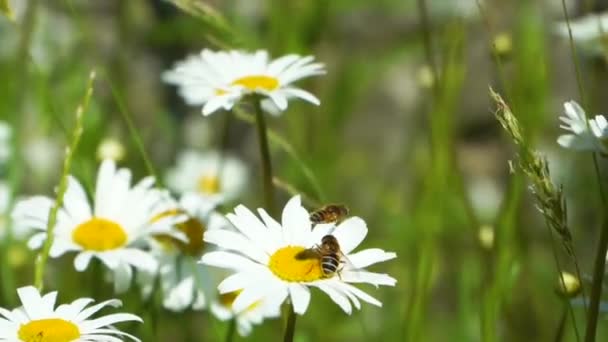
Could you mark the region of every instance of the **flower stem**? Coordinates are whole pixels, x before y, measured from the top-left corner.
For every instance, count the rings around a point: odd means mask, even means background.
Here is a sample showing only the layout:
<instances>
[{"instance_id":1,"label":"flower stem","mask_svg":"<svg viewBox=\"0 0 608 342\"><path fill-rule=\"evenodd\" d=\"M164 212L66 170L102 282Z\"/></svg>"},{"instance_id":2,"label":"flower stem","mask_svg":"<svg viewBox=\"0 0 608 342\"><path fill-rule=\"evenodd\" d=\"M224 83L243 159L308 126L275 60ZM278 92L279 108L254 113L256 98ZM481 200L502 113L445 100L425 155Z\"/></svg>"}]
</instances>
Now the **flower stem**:
<instances>
[{"instance_id":1,"label":"flower stem","mask_svg":"<svg viewBox=\"0 0 608 342\"><path fill-rule=\"evenodd\" d=\"M63 204L63 199L67 190L68 178L73 157L83 131L83 115L89 103L93 90L93 84L95 77L95 73L93 70L90 74L83 102L79 105L76 111L76 122L70 144L66 149L66 154L63 165L63 170L55 201L49 213L47 225L47 237L35 265L35 285L39 291L43 291L44 281L44 272L45 268L53 241L53 236L59 209Z\"/></svg>"},{"instance_id":2,"label":"flower stem","mask_svg":"<svg viewBox=\"0 0 608 342\"><path fill-rule=\"evenodd\" d=\"M601 296L604 273L606 261L606 253L608 249L608 219L605 217L601 230L594 263L594 267L592 285L588 310L587 323L585 335L585 341L590 342L595 341L597 324L599 312L599 307Z\"/></svg>"},{"instance_id":3,"label":"flower stem","mask_svg":"<svg viewBox=\"0 0 608 342\"><path fill-rule=\"evenodd\" d=\"M289 311L288 315L286 328L284 336L284 342L292 342L294 337L295 331L296 317L297 317L292 304L290 302L289 307Z\"/></svg>"},{"instance_id":4,"label":"flower stem","mask_svg":"<svg viewBox=\"0 0 608 342\"><path fill-rule=\"evenodd\" d=\"M267 130L263 112L261 106L261 98L257 95L253 97L253 104L255 109L257 129L258 133L262 167L262 172L264 192L264 204L267 210L272 214L276 214L274 204L274 194L272 180L272 167L269 148Z\"/></svg>"},{"instance_id":5,"label":"flower stem","mask_svg":"<svg viewBox=\"0 0 608 342\"><path fill-rule=\"evenodd\" d=\"M230 321L226 335L225 342L232 342L233 340L236 329L236 317L233 317Z\"/></svg>"}]
</instances>

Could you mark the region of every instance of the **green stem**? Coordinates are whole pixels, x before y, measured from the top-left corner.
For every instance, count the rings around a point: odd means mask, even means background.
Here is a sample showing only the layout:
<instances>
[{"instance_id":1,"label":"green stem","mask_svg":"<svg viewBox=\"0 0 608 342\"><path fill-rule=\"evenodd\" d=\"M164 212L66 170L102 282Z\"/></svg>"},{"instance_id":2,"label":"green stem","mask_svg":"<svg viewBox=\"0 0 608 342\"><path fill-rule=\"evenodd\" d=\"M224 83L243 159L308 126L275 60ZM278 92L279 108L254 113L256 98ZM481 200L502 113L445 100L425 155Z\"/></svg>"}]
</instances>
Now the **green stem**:
<instances>
[{"instance_id":1,"label":"green stem","mask_svg":"<svg viewBox=\"0 0 608 342\"><path fill-rule=\"evenodd\" d=\"M293 308L293 304L289 304L289 311L288 315L286 328L284 337L283 341L286 342L292 342L294 338L296 321L297 316Z\"/></svg>"},{"instance_id":2,"label":"green stem","mask_svg":"<svg viewBox=\"0 0 608 342\"><path fill-rule=\"evenodd\" d=\"M63 170L62 175L58 189L56 199L49 213L47 225L47 237L35 265L35 285L39 291L43 291L44 281L44 272L54 237L53 235L56 224L59 209L63 204L63 200L67 187L69 174L73 157L83 132L83 115L88 106L93 90L93 84L95 77L94 70L90 75L87 86L85 96L82 103L78 107L76 111L76 122L71 142L66 150L66 154L63 165Z\"/></svg>"},{"instance_id":3,"label":"green stem","mask_svg":"<svg viewBox=\"0 0 608 342\"><path fill-rule=\"evenodd\" d=\"M599 316L599 306L601 297L602 287L606 261L606 253L608 249L608 219L605 218L601 230L595 258L592 284L588 312L588 317L585 336L585 341L590 342L595 341L597 324Z\"/></svg>"},{"instance_id":4,"label":"green stem","mask_svg":"<svg viewBox=\"0 0 608 342\"><path fill-rule=\"evenodd\" d=\"M236 329L236 317L234 317L230 320L225 340L227 342L231 342L233 341Z\"/></svg>"},{"instance_id":5,"label":"green stem","mask_svg":"<svg viewBox=\"0 0 608 342\"><path fill-rule=\"evenodd\" d=\"M563 339L565 328L567 321L568 313L572 311L570 306L566 303L563 308L563 312L562 312L554 340L556 342L561 342ZM565 299L566 302L569 299Z\"/></svg>"},{"instance_id":6,"label":"green stem","mask_svg":"<svg viewBox=\"0 0 608 342\"><path fill-rule=\"evenodd\" d=\"M262 171L264 194L264 204L267 210L272 214L276 214L275 210L274 193L272 182L272 166L270 157L270 153L268 141L268 135L264 115L261 106L261 98L256 95L253 99L253 104L255 109L257 129L259 140L260 151L262 166Z\"/></svg>"},{"instance_id":7,"label":"green stem","mask_svg":"<svg viewBox=\"0 0 608 342\"><path fill-rule=\"evenodd\" d=\"M130 134L144 162L145 167L150 175L154 176L157 185L161 187L163 186L162 179L154 167L148 154L144 146L143 140L134 123L131 115L127 108L125 102L111 80L109 76L105 75L105 79L107 82L113 97L126 124Z\"/></svg>"}]
</instances>

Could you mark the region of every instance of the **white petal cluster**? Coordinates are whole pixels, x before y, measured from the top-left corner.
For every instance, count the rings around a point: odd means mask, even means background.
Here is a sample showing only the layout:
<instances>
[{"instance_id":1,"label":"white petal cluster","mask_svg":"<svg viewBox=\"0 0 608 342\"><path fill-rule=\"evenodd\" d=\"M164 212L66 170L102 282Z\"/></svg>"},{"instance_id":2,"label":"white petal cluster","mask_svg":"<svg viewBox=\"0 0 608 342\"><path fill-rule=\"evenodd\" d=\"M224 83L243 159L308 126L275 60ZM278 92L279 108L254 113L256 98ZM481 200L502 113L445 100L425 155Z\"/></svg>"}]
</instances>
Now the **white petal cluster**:
<instances>
[{"instance_id":1,"label":"white petal cluster","mask_svg":"<svg viewBox=\"0 0 608 342\"><path fill-rule=\"evenodd\" d=\"M152 219L166 209L166 192L154 188L154 177L148 177L131 186L131 172L127 169L117 169L114 161L106 160L100 165L93 204L90 204L84 189L76 179L70 176L62 207L58 212L50 254L54 258L69 252L77 252L74 262L75 269L82 272L87 268L92 258L97 258L113 273L115 290L119 292L127 291L131 282L134 267L141 270L153 272L158 266L157 261L147 252L142 249L153 234L175 234L171 228L172 224L185 218L179 216L167 217L153 222ZM28 242L30 248L39 249L47 238L47 229L49 214L55 199L43 196L35 196L16 203L12 216L16 224L33 228L37 231ZM90 239L90 244L84 244L82 239ZM83 234L78 234L88 225Z\"/></svg>"},{"instance_id":2,"label":"white petal cluster","mask_svg":"<svg viewBox=\"0 0 608 342\"><path fill-rule=\"evenodd\" d=\"M262 301L278 308L288 297L293 305L296 313L305 314L310 301L310 287L316 287L325 293L349 315L352 311L352 307L359 309L361 300L380 307L382 303L350 283L368 283L376 286L381 285L395 286L396 280L390 276L365 270L370 265L395 258L397 254L374 248L354 252L364 239L368 231L365 221L358 217L351 217L336 226L332 224L320 224L313 227L310 220L308 211L303 207L299 196L295 196L286 205L283 211L281 224L276 221L263 209L258 209L259 218L243 205L237 206L233 214L226 215L238 231L218 230L205 232L205 240L226 250L207 253L202 258L202 263L232 270L233 274L222 281L218 287L221 294L241 290L232 307L237 311L244 310L258 301ZM311 248L319 244L323 236L331 233L338 241L346 262L337 275L304 282L286 280L273 272L270 266L271 261L279 250L295 247Z\"/></svg>"},{"instance_id":3,"label":"white petal cluster","mask_svg":"<svg viewBox=\"0 0 608 342\"><path fill-rule=\"evenodd\" d=\"M279 113L287 108L289 99L296 97L316 105L321 102L312 94L291 84L301 79L325 73L323 64L314 62L314 57L310 56L304 57L293 54L283 56L274 60L270 59L268 52L260 50L254 52L236 51L213 51L205 49L199 55L191 56L184 60L177 63L173 69L164 73L163 78L166 82L178 86L179 93L189 105L198 106L203 106L202 111L203 115L209 115L220 109L229 110L245 96L249 94L258 94L269 100L273 109L270 113Z\"/></svg>"},{"instance_id":4,"label":"white petal cluster","mask_svg":"<svg viewBox=\"0 0 608 342\"><path fill-rule=\"evenodd\" d=\"M212 151L204 151L202 152L188 149L182 152L178 155L176 165L167 172L167 184L169 188L181 194L196 193L204 197L211 202L222 203L233 200L243 193L248 181L248 170L244 163L239 159L229 154Z\"/></svg>"},{"instance_id":5,"label":"white petal cluster","mask_svg":"<svg viewBox=\"0 0 608 342\"><path fill-rule=\"evenodd\" d=\"M72 341L89 341L93 342L122 341L122 336L135 341L140 341L138 338L114 328L112 324L132 321L143 322L138 316L127 313L116 313L95 318L91 317L105 307L117 307L121 305L120 301L115 299L106 301L93 305L94 300L90 298L79 298L68 304L63 304L56 307L57 292L51 292L42 296L36 288L32 286L18 288L17 292L22 304L21 307L11 310L0 307L0 341L13 342L23 341L20 335L31 335L33 331L38 333L32 337L42 336L51 341L66 340L66 336L59 335L69 332L71 338L73 333L79 335ZM35 328L31 327L32 324L41 323Z\"/></svg>"},{"instance_id":6,"label":"white petal cluster","mask_svg":"<svg viewBox=\"0 0 608 342\"><path fill-rule=\"evenodd\" d=\"M565 116L559 117L563 124L559 126L570 133L559 136L557 141L559 145L570 149L582 151L594 151L602 153L607 153L607 148L604 142L608 137L608 122L604 116L598 115L591 119L587 119L585 111L574 101L569 101L564 104Z\"/></svg>"}]
</instances>

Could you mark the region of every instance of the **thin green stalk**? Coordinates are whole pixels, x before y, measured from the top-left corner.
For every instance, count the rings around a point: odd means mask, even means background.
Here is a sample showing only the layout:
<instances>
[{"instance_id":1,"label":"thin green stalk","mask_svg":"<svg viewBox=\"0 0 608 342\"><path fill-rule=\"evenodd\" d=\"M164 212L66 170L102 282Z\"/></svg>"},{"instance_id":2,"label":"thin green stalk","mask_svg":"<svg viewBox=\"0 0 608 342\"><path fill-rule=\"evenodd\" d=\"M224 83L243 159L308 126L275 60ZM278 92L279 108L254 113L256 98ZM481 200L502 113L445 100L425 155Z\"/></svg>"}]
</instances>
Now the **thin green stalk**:
<instances>
[{"instance_id":1,"label":"thin green stalk","mask_svg":"<svg viewBox=\"0 0 608 342\"><path fill-rule=\"evenodd\" d=\"M431 69L433 76L433 82L432 84L434 95L438 97L439 89L439 75L438 73L439 71L435 62L433 51L432 40L432 35L430 22L427 8L425 0L418 0L417 2L420 21L422 27L424 51L425 51L425 56L428 64Z\"/></svg>"},{"instance_id":2,"label":"thin green stalk","mask_svg":"<svg viewBox=\"0 0 608 342\"><path fill-rule=\"evenodd\" d=\"M294 310L293 306L290 302L289 306L289 310L286 327L285 333L283 341L286 342L292 342L294 338L296 321L297 316Z\"/></svg>"},{"instance_id":3,"label":"thin green stalk","mask_svg":"<svg viewBox=\"0 0 608 342\"><path fill-rule=\"evenodd\" d=\"M154 177L158 185L162 187L162 180L153 165L149 156L144 147L143 140L140 135L125 104L125 103L120 94L110 79L106 74L105 79L108 84L114 99L124 120L127 125L130 134L143 160L148 173Z\"/></svg>"},{"instance_id":4,"label":"thin green stalk","mask_svg":"<svg viewBox=\"0 0 608 342\"><path fill-rule=\"evenodd\" d=\"M236 317L234 317L230 320L229 324L225 339L225 342L231 342L233 341L236 329Z\"/></svg>"},{"instance_id":5,"label":"thin green stalk","mask_svg":"<svg viewBox=\"0 0 608 342\"><path fill-rule=\"evenodd\" d=\"M273 214L276 214L274 196L274 191L272 183L272 167L268 142L268 135L263 111L261 107L261 98L257 95L253 97L253 105L255 110L256 120L256 124L258 135L261 159L262 167L263 191L264 193L264 203L267 210Z\"/></svg>"},{"instance_id":6,"label":"thin green stalk","mask_svg":"<svg viewBox=\"0 0 608 342\"><path fill-rule=\"evenodd\" d=\"M601 298L602 286L606 262L606 254L608 251L608 218L604 217L596 252L594 266L592 284L587 316L587 324L585 334L585 342L595 341L596 335L597 323L599 316L599 307ZM577 84L582 102L585 107L589 108L586 101L583 83L570 23L570 19L565 0L562 0L562 7L564 14L568 31L570 48L576 76ZM595 173L596 175L603 208L608 208L608 203L603 186L601 174L598 161L597 154L593 153L592 155Z\"/></svg>"},{"instance_id":7,"label":"thin green stalk","mask_svg":"<svg viewBox=\"0 0 608 342\"><path fill-rule=\"evenodd\" d=\"M566 289L565 281L562 275L562 267L561 267L557 251L555 247L554 237L551 228L548 224L545 224L549 232L551 239L551 246L552 252L557 269L557 273L559 277L559 280L563 289ZM580 341L580 335L576 318L572 305L568 299L565 303L566 309L566 315L569 311L570 314L577 342ZM586 297L583 294L583 300L584 302ZM576 276L581 280L580 275ZM559 336L559 332L555 335ZM560 329L564 329L561 326Z\"/></svg>"},{"instance_id":8,"label":"thin green stalk","mask_svg":"<svg viewBox=\"0 0 608 342\"><path fill-rule=\"evenodd\" d=\"M74 155L79 143L83 130L83 117L84 113L88 107L93 91L93 84L96 75L93 70L90 74L83 102L79 105L76 111L76 121L70 145L66 148L66 154L63 165L63 170L55 201L49 213L47 225L47 237L40 253L37 259L35 267L35 286L42 292L44 285L44 274L45 268L53 242L54 236L53 236L59 209L63 204L63 200L67 187L71 164Z\"/></svg>"},{"instance_id":9,"label":"thin green stalk","mask_svg":"<svg viewBox=\"0 0 608 342\"><path fill-rule=\"evenodd\" d=\"M267 129L269 139L273 144L278 146L291 157L301 171L308 182L315 192L315 196L321 203L325 203L326 196L319 182L310 168L303 160L292 145L287 140L271 129ZM237 110L235 108L234 114L239 119L252 124L255 123L255 117L243 111Z\"/></svg>"},{"instance_id":10,"label":"thin green stalk","mask_svg":"<svg viewBox=\"0 0 608 342\"><path fill-rule=\"evenodd\" d=\"M507 99L510 100L512 92L507 86L508 85L502 61L499 55L492 45L492 33L496 32L493 28L491 21L483 5L481 0L477 0L478 9L486 27L487 32L490 36L490 39L488 39L489 45L489 49L491 52L498 71L498 76L505 90Z\"/></svg>"},{"instance_id":11,"label":"thin green stalk","mask_svg":"<svg viewBox=\"0 0 608 342\"><path fill-rule=\"evenodd\" d=\"M597 324L599 317L599 306L601 298L602 286L604 277L606 260L606 252L608 249L608 220L605 216L600 234L600 238L598 242L594 264L593 278L589 304L587 325L585 335L585 342L590 342L595 341L596 335Z\"/></svg>"},{"instance_id":12,"label":"thin green stalk","mask_svg":"<svg viewBox=\"0 0 608 342\"><path fill-rule=\"evenodd\" d=\"M567 9L566 1L562 0L562 8L563 10L569 37L569 45L575 71L576 79L580 97L583 104L587 104L582 78L582 75L580 70L573 37L571 28L570 21L569 13Z\"/></svg>"},{"instance_id":13,"label":"thin green stalk","mask_svg":"<svg viewBox=\"0 0 608 342\"><path fill-rule=\"evenodd\" d=\"M569 312L572 312L571 307L566 303L565 302L563 306L563 311L560 317L559 321L558 326L554 340L554 342L561 342L563 339L564 333L568 315ZM565 299L567 303L568 299ZM562 278L561 275L560 278ZM562 281L563 283L563 278Z\"/></svg>"}]
</instances>

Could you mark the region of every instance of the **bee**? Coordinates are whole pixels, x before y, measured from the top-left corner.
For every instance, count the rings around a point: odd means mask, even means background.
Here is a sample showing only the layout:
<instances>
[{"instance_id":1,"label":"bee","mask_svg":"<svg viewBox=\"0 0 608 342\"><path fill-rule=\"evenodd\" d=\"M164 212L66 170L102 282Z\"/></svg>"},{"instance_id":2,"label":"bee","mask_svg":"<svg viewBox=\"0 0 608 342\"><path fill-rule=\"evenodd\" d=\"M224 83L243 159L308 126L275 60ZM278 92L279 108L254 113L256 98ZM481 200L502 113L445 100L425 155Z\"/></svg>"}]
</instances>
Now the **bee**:
<instances>
[{"instance_id":1,"label":"bee","mask_svg":"<svg viewBox=\"0 0 608 342\"><path fill-rule=\"evenodd\" d=\"M321 267L324 277L328 278L331 277L338 272L340 264L342 263L345 258L344 254L341 252L339 244L336 238L333 235L329 234L322 238L321 244L302 251L295 255L296 260L318 259L321 263Z\"/></svg>"},{"instance_id":2,"label":"bee","mask_svg":"<svg viewBox=\"0 0 608 342\"><path fill-rule=\"evenodd\" d=\"M345 205L339 204L329 204L312 212L310 215L310 220L313 224L326 223L332 223L342 221L349 213L349 209Z\"/></svg>"}]
</instances>

